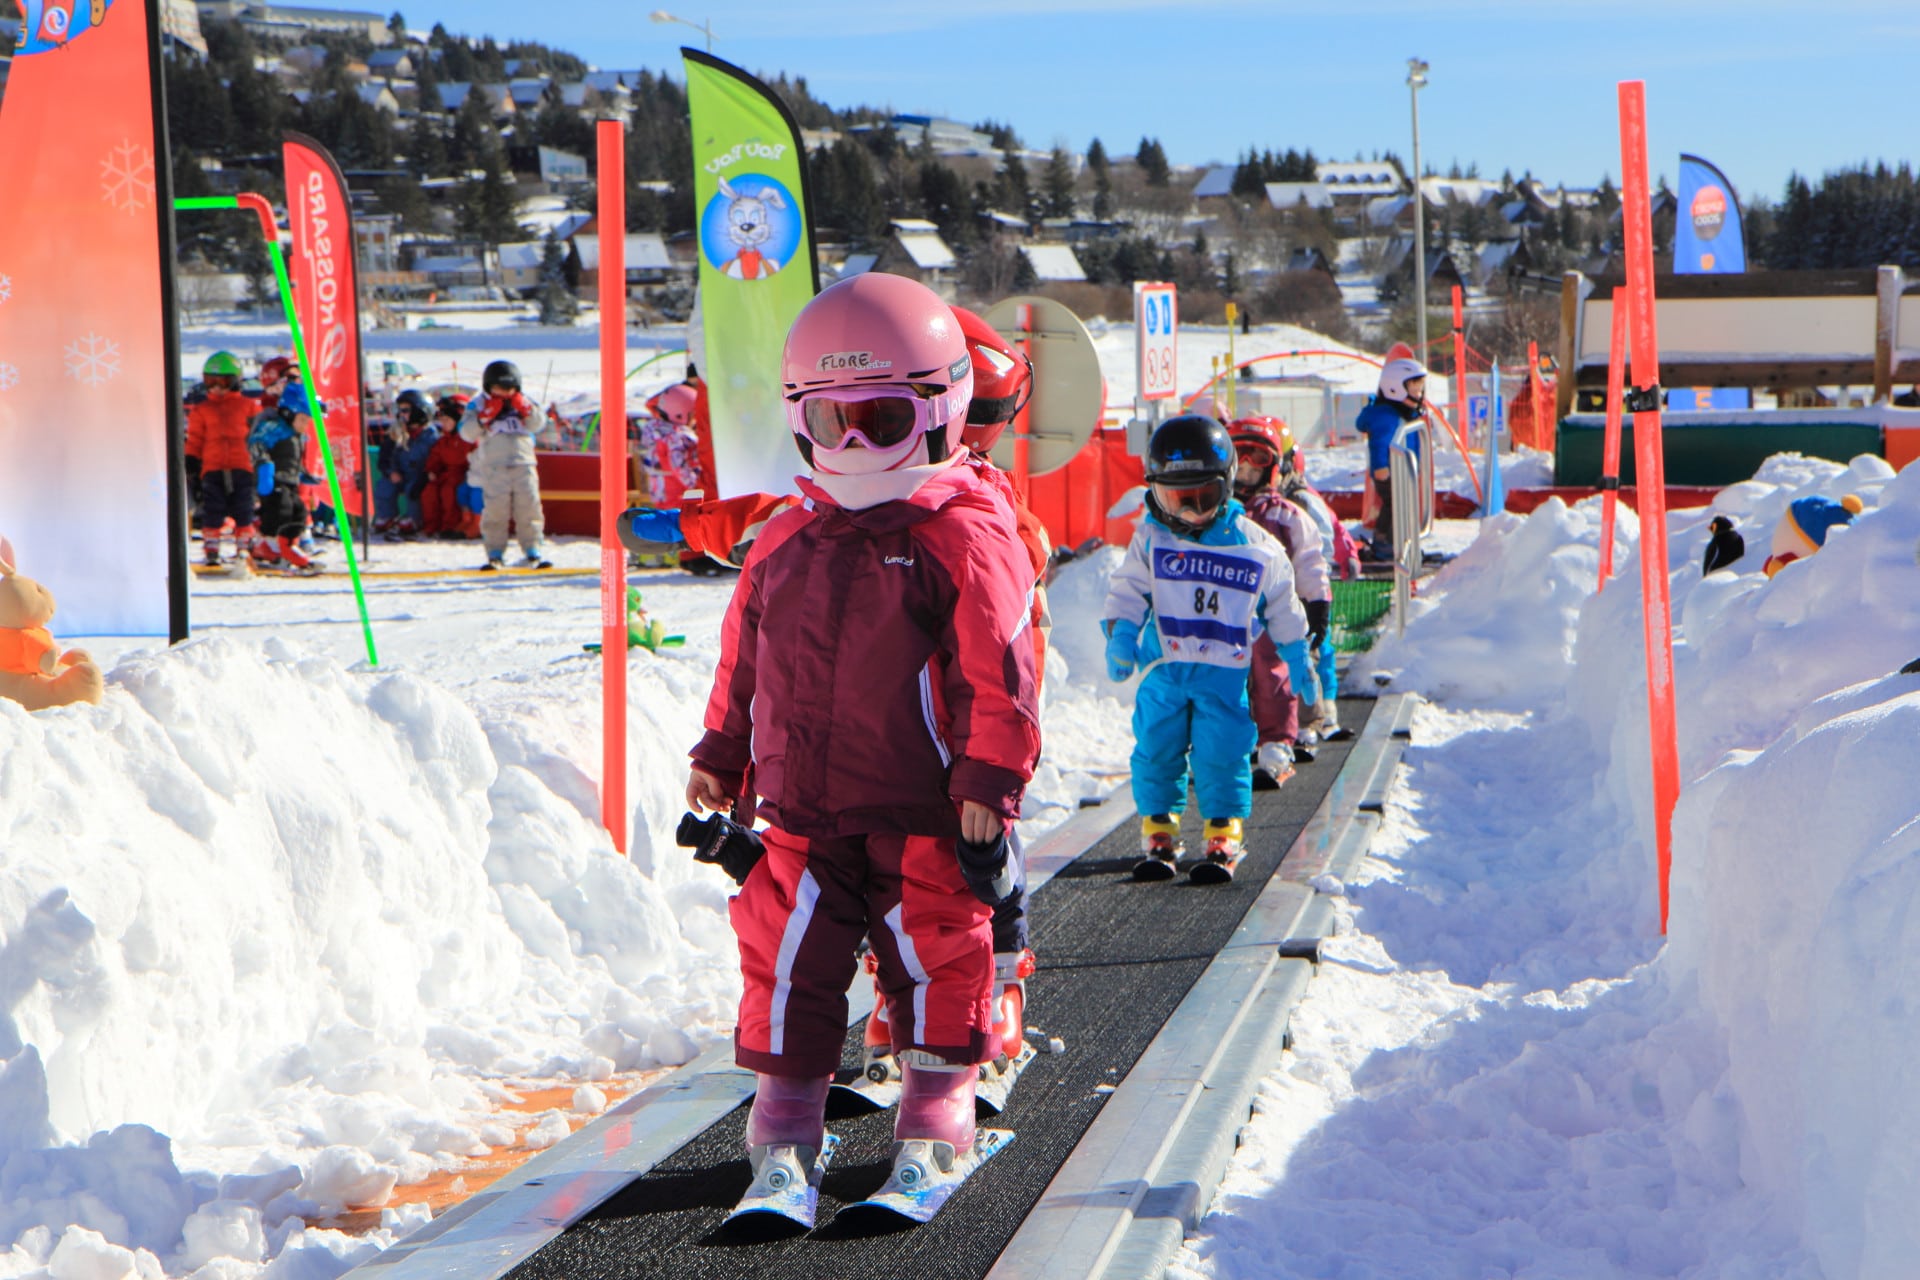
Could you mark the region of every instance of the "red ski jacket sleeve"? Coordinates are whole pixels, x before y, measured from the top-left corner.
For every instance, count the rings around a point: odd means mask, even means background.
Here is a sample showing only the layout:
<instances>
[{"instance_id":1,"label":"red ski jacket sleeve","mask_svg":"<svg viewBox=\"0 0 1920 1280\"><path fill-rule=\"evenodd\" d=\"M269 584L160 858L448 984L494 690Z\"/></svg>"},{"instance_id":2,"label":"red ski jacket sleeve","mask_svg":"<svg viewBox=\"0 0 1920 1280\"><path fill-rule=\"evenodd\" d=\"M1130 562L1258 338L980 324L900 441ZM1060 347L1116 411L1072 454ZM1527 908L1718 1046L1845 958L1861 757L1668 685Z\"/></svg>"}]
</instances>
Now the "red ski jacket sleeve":
<instances>
[{"instance_id":1,"label":"red ski jacket sleeve","mask_svg":"<svg viewBox=\"0 0 1920 1280\"><path fill-rule=\"evenodd\" d=\"M698 766L737 789L749 764L765 816L785 831L821 837L883 832L950 836L958 833L957 801L973 800L1014 818L1040 751L1034 647L1028 635L1033 572L1005 501L967 467L949 467L911 498L848 512L814 489L808 506L776 514L754 544L723 623L722 650L705 718L706 733L690 754Z\"/></svg>"}]
</instances>

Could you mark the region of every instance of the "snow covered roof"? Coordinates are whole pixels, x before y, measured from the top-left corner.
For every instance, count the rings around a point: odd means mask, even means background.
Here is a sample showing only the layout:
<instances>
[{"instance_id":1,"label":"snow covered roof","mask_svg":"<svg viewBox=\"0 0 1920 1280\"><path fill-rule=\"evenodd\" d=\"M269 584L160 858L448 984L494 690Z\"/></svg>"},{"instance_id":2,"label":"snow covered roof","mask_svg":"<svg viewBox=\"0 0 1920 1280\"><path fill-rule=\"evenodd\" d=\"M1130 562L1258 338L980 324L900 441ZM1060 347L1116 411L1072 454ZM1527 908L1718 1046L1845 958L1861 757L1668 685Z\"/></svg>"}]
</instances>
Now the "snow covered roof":
<instances>
[{"instance_id":1,"label":"snow covered roof","mask_svg":"<svg viewBox=\"0 0 1920 1280\"><path fill-rule=\"evenodd\" d=\"M1237 171L1237 166L1216 166L1209 169L1201 178L1192 191L1193 199L1224 197L1231 194L1232 184Z\"/></svg>"},{"instance_id":2,"label":"snow covered roof","mask_svg":"<svg viewBox=\"0 0 1920 1280\"><path fill-rule=\"evenodd\" d=\"M1273 182L1265 184L1266 195L1272 208L1283 211L1295 209L1303 200L1310 208L1330 208L1333 203L1332 194L1321 182Z\"/></svg>"},{"instance_id":3,"label":"snow covered roof","mask_svg":"<svg viewBox=\"0 0 1920 1280\"><path fill-rule=\"evenodd\" d=\"M1085 272L1071 248L1065 245L1023 245L1020 250L1032 268L1037 280L1044 282L1076 282L1087 280Z\"/></svg>"},{"instance_id":4,"label":"snow covered roof","mask_svg":"<svg viewBox=\"0 0 1920 1280\"><path fill-rule=\"evenodd\" d=\"M1388 162L1324 162L1317 165L1316 174L1319 182L1335 194L1347 196L1375 196L1395 194L1403 189L1403 183L1396 167Z\"/></svg>"},{"instance_id":5,"label":"snow covered roof","mask_svg":"<svg viewBox=\"0 0 1920 1280\"><path fill-rule=\"evenodd\" d=\"M543 100L551 82L544 78L525 78L511 81L507 89L518 107L537 107Z\"/></svg>"},{"instance_id":6,"label":"snow covered roof","mask_svg":"<svg viewBox=\"0 0 1920 1280\"><path fill-rule=\"evenodd\" d=\"M666 271L673 267L662 236L657 232L627 233L625 240L626 267L628 271ZM575 235L573 239L578 251L582 270L596 270L599 264L599 237L594 235Z\"/></svg>"},{"instance_id":7,"label":"snow covered roof","mask_svg":"<svg viewBox=\"0 0 1920 1280\"><path fill-rule=\"evenodd\" d=\"M1430 176L1421 180L1422 193L1430 203L1444 203L1457 202L1469 205L1480 205L1496 201L1504 194L1500 183L1488 180L1465 178L1443 178Z\"/></svg>"},{"instance_id":8,"label":"snow covered roof","mask_svg":"<svg viewBox=\"0 0 1920 1280\"><path fill-rule=\"evenodd\" d=\"M1378 196L1369 200L1366 205L1366 216L1369 223L1376 227L1385 227L1393 225L1402 212L1411 204L1411 196Z\"/></svg>"},{"instance_id":9,"label":"snow covered roof","mask_svg":"<svg viewBox=\"0 0 1920 1280\"><path fill-rule=\"evenodd\" d=\"M874 268L878 260L878 255L870 253L849 254L837 272L837 279L846 279L869 272Z\"/></svg>"},{"instance_id":10,"label":"snow covered roof","mask_svg":"<svg viewBox=\"0 0 1920 1280\"><path fill-rule=\"evenodd\" d=\"M981 216L987 221L999 227L1014 230L1025 230L1028 225L1025 219L997 210L990 210L983 211Z\"/></svg>"},{"instance_id":11,"label":"snow covered roof","mask_svg":"<svg viewBox=\"0 0 1920 1280\"><path fill-rule=\"evenodd\" d=\"M539 242L519 242L499 245L499 262L502 270L520 270L539 269L544 257L544 245Z\"/></svg>"},{"instance_id":12,"label":"snow covered roof","mask_svg":"<svg viewBox=\"0 0 1920 1280\"><path fill-rule=\"evenodd\" d=\"M896 224L896 239L915 265L923 270L940 270L949 269L957 265L957 257L931 224L923 224L928 230L906 229L905 223L918 220L898 220Z\"/></svg>"}]
</instances>

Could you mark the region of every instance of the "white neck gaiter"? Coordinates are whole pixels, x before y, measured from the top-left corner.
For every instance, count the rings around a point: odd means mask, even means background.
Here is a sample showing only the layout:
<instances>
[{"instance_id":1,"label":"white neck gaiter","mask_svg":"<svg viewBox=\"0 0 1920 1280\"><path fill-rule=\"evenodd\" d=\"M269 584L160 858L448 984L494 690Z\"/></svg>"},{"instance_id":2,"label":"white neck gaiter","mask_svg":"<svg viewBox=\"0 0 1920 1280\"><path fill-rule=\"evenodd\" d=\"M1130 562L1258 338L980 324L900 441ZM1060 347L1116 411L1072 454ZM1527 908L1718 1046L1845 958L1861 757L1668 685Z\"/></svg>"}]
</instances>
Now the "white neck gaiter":
<instances>
[{"instance_id":1,"label":"white neck gaiter","mask_svg":"<svg viewBox=\"0 0 1920 1280\"><path fill-rule=\"evenodd\" d=\"M844 509L855 511L912 497L922 486L965 457L964 451L951 454L943 462L929 463L925 435L898 450L884 452L862 449L848 449L835 454L816 449L812 480Z\"/></svg>"}]
</instances>

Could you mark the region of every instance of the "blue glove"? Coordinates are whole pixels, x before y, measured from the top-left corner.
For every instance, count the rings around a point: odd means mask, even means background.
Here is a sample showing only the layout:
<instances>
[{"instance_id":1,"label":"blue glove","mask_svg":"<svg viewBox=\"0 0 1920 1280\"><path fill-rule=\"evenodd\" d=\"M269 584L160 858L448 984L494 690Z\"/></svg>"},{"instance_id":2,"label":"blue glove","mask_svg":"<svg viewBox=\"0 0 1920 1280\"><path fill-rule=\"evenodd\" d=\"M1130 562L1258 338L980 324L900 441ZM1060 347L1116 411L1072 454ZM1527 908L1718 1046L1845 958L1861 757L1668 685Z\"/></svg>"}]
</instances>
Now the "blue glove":
<instances>
[{"instance_id":1,"label":"blue glove","mask_svg":"<svg viewBox=\"0 0 1920 1280\"><path fill-rule=\"evenodd\" d=\"M267 497L273 493L274 488L276 463L269 460L259 464L256 474L257 478L256 493L258 497Z\"/></svg>"},{"instance_id":2,"label":"blue glove","mask_svg":"<svg viewBox=\"0 0 1920 1280\"><path fill-rule=\"evenodd\" d=\"M1279 654L1286 662L1294 693L1301 698L1306 705L1315 705L1318 700L1318 686L1310 663L1306 637L1277 647Z\"/></svg>"},{"instance_id":3,"label":"blue glove","mask_svg":"<svg viewBox=\"0 0 1920 1280\"><path fill-rule=\"evenodd\" d=\"M1139 624L1125 619L1115 619L1107 622L1108 634L1105 655L1109 678L1116 682L1125 681L1133 672L1136 664Z\"/></svg>"},{"instance_id":4,"label":"blue glove","mask_svg":"<svg viewBox=\"0 0 1920 1280\"><path fill-rule=\"evenodd\" d=\"M679 509L638 508L629 512L629 529L633 537L643 542L669 544L682 543L681 520Z\"/></svg>"}]
</instances>

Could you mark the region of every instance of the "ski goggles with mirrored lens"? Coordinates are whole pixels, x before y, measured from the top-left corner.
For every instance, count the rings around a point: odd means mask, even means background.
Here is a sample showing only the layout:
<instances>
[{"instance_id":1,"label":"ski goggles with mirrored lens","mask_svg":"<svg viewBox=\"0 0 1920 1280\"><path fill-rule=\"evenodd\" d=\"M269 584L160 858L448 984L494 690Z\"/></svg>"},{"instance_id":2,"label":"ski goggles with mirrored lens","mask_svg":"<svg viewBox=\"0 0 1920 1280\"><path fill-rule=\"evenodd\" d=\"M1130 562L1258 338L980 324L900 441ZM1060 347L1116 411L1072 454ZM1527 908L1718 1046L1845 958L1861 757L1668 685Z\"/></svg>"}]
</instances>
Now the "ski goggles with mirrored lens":
<instances>
[{"instance_id":1,"label":"ski goggles with mirrored lens","mask_svg":"<svg viewBox=\"0 0 1920 1280\"><path fill-rule=\"evenodd\" d=\"M218 374L208 374L203 377L203 385L210 390L234 391L239 389L240 379L232 375Z\"/></svg>"},{"instance_id":2,"label":"ski goggles with mirrored lens","mask_svg":"<svg viewBox=\"0 0 1920 1280\"><path fill-rule=\"evenodd\" d=\"M1180 484L1153 481L1152 491L1156 501L1163 511L1177 515L1187 511L1204 518L1224 503L1224 486L1216 477L1198 483Z\"/></svg>"},{"instance_id":3,"label":"ski goggles with mirrored lens","mask_svg":"<svg viewBox=\"0 0 1920 1280\"><path fill-rule=\"evenodd\" d=\"M858 436L869 449L890 450L943 424L941 398L922 395L913 389L899 385L827 389L808 393L786 403L791 428L825 450L843 449L853 437Z\"/></svg>"}]
</instances>

